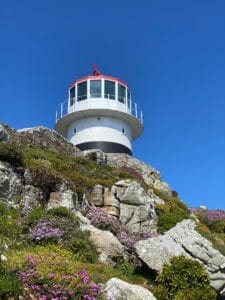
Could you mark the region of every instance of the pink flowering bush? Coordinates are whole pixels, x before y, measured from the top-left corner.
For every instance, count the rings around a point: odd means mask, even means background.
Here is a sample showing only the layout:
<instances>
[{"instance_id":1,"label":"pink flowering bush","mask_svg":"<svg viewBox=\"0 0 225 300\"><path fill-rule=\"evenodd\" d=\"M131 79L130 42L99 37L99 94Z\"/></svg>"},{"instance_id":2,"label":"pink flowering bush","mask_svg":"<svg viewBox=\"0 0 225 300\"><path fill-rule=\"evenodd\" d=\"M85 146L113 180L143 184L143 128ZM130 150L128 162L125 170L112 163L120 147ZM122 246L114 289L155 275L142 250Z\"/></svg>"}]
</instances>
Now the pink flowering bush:
<instances>
[{"instance_id":1,"label":"pink flowering bush","mask_svg":"<svg viewBox=\"0 0 225 300\"><path fill-rule=\"evenodd\" d=\"M202 223L206 224L213 232L224 233L225 233L225 211L223 210L207 210L196 208L191 208L190 211L196 215Z\"/></svg>"},{"instance_id":2,"label":"pink flowering bush","mask_svg":"<svg viewBox=\"0 0 225 300\"><path fill-rule=\"evenodd\" d=\"M225 211L223 210L218 210L220 209L214 210L210 210L206 209L206 210L198 208L191 208L190 211L195 214L199 217L208 223L212 223L216 221L221 221L221 220L225 221Z\"/></svg>"},{"instance_id":3,"label":"pink flowering bush","mask_svg":"<svg viewBox=\"0 0 225 300\"><path fill-rule=\"evenodd\" d=\"M103 212L100 208L92 207L91 207L89 212L88 212L87 216L91 221L93 225L99 228L103 229L107 229L113 232L117 237L122 244L129 248L132 248L134 244L140 240L147 239L155 236L155 234L150 232L146 233L141 232L135 233L131 233L125 224L123 224L115 217L107 214Z\"/></svg>"},{"instance_id":4,"label":"pink flowering bush","mask_svg":"<svg viewBox=\"0 0 225 300\"><path fill-rule=\"evenodd\" d=\"M40 219L34 228L30 228L29 233L29 238L35 242L40 242L44 240L47 241L51 240L54 241L60 241L62 237L63 233L63 231L59 228L57 227L57 223L55 219L50 219L48 220L44 219Z\"/></svg>"},{"instance_id":5,"label":"pink flowering bush","mask_svg":"<svg viewBox=\"0 0 225 300\"><path fill-rule=\"evenodd\" d=\"M38 270L38 265L37 261L33 255L27 255L27 261L22 271L18 271L18 275L23 284L25 289L30 293L36 297L41 300L67 300L71 299L84 300L84 299L91 300L96 300L100 289L96 283L92 282L88 273L85 269L82 270L76 274L63 274L59 280L58 276L54 272L46 274L45 278ZM74 288L74 283L71 288L71 281L76 282L76 288Z\"/></svg>"}]
</instances>

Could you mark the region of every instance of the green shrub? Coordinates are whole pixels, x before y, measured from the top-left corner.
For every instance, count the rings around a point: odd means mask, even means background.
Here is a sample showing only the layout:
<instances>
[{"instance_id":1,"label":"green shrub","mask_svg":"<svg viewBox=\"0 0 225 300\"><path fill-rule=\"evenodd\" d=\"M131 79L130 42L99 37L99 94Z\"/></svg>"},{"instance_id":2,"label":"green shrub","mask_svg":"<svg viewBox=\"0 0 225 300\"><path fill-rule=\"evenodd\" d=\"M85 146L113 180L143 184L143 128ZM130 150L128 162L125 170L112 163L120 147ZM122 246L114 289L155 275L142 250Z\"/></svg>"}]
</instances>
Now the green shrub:
<instances>
[{"instance_id":1,"label":"green shrub","mask_svg":"<svg viewBox=\"0 0 225 300\"><path fill-rule=\"evenodd\" d=\"M65 207L58 207L50 209L49 209L47 213L48 215L61 217L62 219L62 217L67 218L73 220L76 218L72 211ZM78 222L78 219L77 220Z\"/></svg>"},{"instance_id":2,"label":"green shrub","mask_svg":"<svg viewBox=\"0 0 225 300\"><path fill-rule=\"evenodd\" d=\"M18 279L15 273L16 272L10 271L7 267L5 263L3 263L0 259L0 299L5 300L6 300L10 297L8 296L18 296L22 290L22 285Z\"/></svg>"},{"instance_id":3,"label":"green shrub","mask_svg":"<svg viewBox=\"0 0 225 300\"><path fill-rule=\"evenodd\" d=\"M27 226L31 227L37 223L40 219L44 218L47 214L47 213L43 208L39 207L34 207L29 213L26 217L24 221L24 222Z\"/></svg>"},{"instance_id":4,"label":"green shrub","mask_svg":"<svg viewBox=\"0 0 225 300\"><path fill-rule=\"evenodd\" d=\"M225 233L225 220L218 220L208 225L209 229L213 232L220 233Z\"/></svg>"},{"instance_id":5,"label":"green shrub","mask_svg":"<svg viewBox=\"0 0 225 300\"><path fill-rule=\"evenodd\" d=\"M215 290L209 286L206 287L189 289L180 291L177 293L174 299L175 300L210 300L208 299L213 300L217 299L217 294Z\"/></svg>"},{"instance_id":6,"label":"green shrub","mask_svg":"<svg viewBox=\"0 0 225 300\"><path fill-rule=\"evenodd\" d=\"M162 273L157 277L156 281L158 285L154 292L157 298L163 300L167 300L173 299L180 300L181 295L183 295L185 291L191 291L190 295L197 295L199 290L203 290L202 296L207 295L206 291L215 297L210 298L203 298L201 299L208 300L208 299L212 300L216 299L216 295L210 285L209 277L204 268L199 262L189 259L183 256L172 257L170 264L165 264ZM193 300L197 298L190 298L190 300Z\"/></svg>"},{"instance_id":7,"label":"green shrub","mask_svg":"<svg viewBox=\"0 0 225 300\"><path fill-rule=\"evenodd\" d=\"M64 245L65 245L66 248L70 250L79 261L93 263L97 261L97 253L94 246L93 245L89 240L88 237L89 237L89 233L87 232L77 232L77 235L66 241Z\"/></svg>"},{"instance_id":8,"label":"green shrub","mask_svg":"<svg viewBox=\"0 0 225 300\"><path fill-rule=\"evenodd\" d=\"M162 233L170 229L183 220L189 218L189 211L186 205L176 197L168 195L156 189L154 189L155 194L159 197L164 200L165 204L159 204L156 206L156 210L158 214L158 221L157 225L158 229L158 232Z\"/></svg>"},{"instance_id":9,"label":"green shrub","mask_svg":"<svg viewBox=\"0 0 225 300\"><path fill-rule=\"evenodd\" d=\"M55 171L51 164L52 163L47 160L46 160L39 159L34 161L31 169L33 181L33 184L36 186L46 190L52 191L56 190L56 185L60 183L62 180L56 170Z\"/></svg>"},{"instance_id":10,"label":"green shrub","mask_svg":"<svg viewBox=\"0 0 225 300\"><path fill-rule=\"evenodd\" d=\"M21 232L21 229L18 223L19 219L19 213L17 209L12 208L8 208L2 204L0 202L0 237L1 235L5 238L9 238L7 239L13 240L17 238Z\"/></svg>"},{"instance_id":11,"label":"green shrub","mask_svg":"<svg viewBox=\"0 0 225 300\"><path fill-rule=\"evenodd\" d=\"M22 167L24 166L23 159L23 154L21 146L20 146L17 144L9 144L1 142L0 145L0 160L9 162L10 163L15 167Z\"/></svg>"}]
</instances>

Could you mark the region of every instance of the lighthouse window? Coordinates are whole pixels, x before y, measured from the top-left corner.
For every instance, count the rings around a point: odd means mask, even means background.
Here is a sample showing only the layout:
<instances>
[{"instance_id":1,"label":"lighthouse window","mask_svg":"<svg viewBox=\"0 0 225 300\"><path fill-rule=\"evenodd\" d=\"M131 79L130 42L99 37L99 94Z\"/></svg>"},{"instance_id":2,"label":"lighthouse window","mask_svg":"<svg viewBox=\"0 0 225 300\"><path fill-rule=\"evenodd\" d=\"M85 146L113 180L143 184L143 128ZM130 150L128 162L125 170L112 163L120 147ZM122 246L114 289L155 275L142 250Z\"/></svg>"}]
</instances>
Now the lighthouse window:
<instances>
[{"instance_id":1,"label":"lighthouse window","mask_svg":"<svg viewBox=\"0 0 225 300\"><path fill-rule=\"evenodd\" d=\"M127 103L129 109L130 107L130 92L127 88Z\"/></svg>"},{"instance_id":2,"label":"lighthouse window","mask_svg":"<svg viewBox=\"0 0 225 300\"><path fill-rule=\"evenodd\" d=\"M105 89L104 93L105 95L104 97L108 99L115 99L115 82L111 81L105 80Z\"/></svg>"},{"instance_id":3,"label":"lighthouse window","mask_svg":"<svg viewBox=\"0 0 225 300\"><path fill-rule=\"evenodd\" d=\"M122 85L120 84L118 84L118 101L122 103L126 103L125 102L126 88Z\"/></svg>"},{"instance_id":4,"label":"lighthouse window","mask_svg":"<svg viewBox=\"0 0 225 300\"><path fill-rule=\"evenodd\" d=\"M70 91L70 106L72 106L75 102L75 86L71 88Z\"/></svg>"},{"instance_id":5,"label":"lighthouse window","mask_svg":"<svg viewBox=\"0 0 225 300\"><path fill-rule=\"evenodd\" d=\"M77 86L77 101L81 101L87 99L87 83L85 80L84 82L78 83Z\"/></svg>"},{"instance_id":6,"label":"lighthouse window","mask_svg":"<svg viewBox=\"0 0 225 300\"><path fill-rule=\"evenodd\" d=\"M101 80L91 80L90 83L90 97L93 98L100 98L101 96Z\"/></svg>"}]
</instances>

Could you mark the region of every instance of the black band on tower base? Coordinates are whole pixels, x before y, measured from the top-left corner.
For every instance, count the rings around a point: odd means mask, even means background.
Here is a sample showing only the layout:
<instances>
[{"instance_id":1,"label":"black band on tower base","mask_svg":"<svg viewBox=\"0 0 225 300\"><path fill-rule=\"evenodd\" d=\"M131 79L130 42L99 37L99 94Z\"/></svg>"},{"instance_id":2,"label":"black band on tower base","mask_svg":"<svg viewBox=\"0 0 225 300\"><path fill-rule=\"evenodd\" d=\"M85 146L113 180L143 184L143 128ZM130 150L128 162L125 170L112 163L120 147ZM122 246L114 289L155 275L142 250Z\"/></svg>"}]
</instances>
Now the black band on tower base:
<instances>
[{"instance_id":1,"label":"black band on tower base","mask_svg":"<svg viewBox=\"0 0 225 300\"><path fill-rule=\"evenodd\" d=\"M75 145L82 151L93 149L98 149L105 153L124 153L128 154L132 156L132 151L127 147L121 144L110 142L105 142L98 141L94 142L88 142Z\"/></svg>"}]
</instances>

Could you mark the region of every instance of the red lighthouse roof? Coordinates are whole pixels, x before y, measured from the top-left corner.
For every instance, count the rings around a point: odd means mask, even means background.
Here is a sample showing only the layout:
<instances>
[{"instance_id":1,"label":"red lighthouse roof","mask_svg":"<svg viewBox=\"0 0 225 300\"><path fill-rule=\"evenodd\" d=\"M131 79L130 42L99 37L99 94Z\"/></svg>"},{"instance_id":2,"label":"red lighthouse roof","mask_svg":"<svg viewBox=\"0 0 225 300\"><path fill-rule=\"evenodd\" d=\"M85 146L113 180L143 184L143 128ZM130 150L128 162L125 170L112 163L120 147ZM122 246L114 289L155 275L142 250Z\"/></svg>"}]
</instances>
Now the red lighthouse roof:
<instances>
[{"instance_id":1,"label":"red lighthouse roof","mask_svg":"<svg viewBox=\"0 0 225 300\"><path fill-rule=\"evenodd\" d=\"M68 87L71 88L76 84L84 81L85 81L89 79L104 79L114 81L116 81L125 86L128 88L128 86L126 82L122 80L115 77L105 75L101 74L101 73L94 64L93 69L94 69L93 74L94 75L89 75L76 80Z\"/></svg>"}]
</instances>

